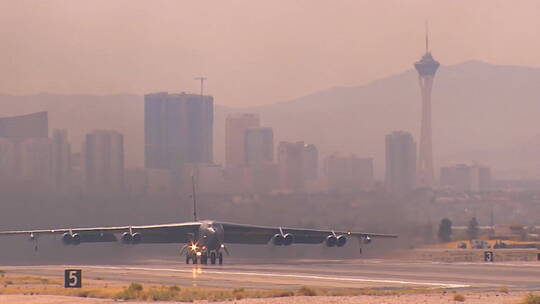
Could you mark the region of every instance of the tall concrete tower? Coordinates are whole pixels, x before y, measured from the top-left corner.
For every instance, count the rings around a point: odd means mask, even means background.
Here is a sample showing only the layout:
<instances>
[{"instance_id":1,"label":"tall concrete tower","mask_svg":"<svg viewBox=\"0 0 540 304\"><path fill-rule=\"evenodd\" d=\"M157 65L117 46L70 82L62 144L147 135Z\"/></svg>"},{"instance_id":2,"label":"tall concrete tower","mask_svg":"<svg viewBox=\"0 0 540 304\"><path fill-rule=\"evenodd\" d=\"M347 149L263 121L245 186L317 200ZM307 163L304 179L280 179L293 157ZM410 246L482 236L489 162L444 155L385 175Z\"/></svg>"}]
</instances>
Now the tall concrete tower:
<instances>
[{"instance_id":1,"label":"tall concrete tower","mask_svg":"<svg viewBox=\"0 0 540 304\"><path fill-rule=\"evenodd\" d=\"M432 187L434 182L434 169L433 162L432 139L431 112L431 95L434 77L440 64L433 58L429 49L429 43L427 29L426 32L425 43L426 51L419 62L418 60L414 65L418 73L419 84L421 93L422 106L421 129L418 160L417 165L417 187Z\"/></svg>"}]
</instances>

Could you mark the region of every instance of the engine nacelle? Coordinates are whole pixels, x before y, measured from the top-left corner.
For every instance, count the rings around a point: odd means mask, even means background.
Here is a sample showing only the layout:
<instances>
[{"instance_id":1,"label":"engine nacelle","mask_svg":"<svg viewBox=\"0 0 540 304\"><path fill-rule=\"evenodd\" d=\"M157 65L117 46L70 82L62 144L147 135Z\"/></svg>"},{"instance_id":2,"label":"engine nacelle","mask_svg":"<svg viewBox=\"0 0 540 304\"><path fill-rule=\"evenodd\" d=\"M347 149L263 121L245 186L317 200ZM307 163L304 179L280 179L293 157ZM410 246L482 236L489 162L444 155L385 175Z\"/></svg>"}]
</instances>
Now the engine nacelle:
<instances>
[{"instance_id":1,"label":"engine nacelle","mask_svg":"<svg viewBox=\"0 0 540 304\"><path fill-rule=\"evenodd\" d=\"M133 239L133 235L132 234L128 232L124 232L121 236L121 242L124 244L131 244Z\"/></svg>"},{"instance_id":2,"label":"engine nacelle","mask_svg":"<svg viewBox=\"0 0 540 304\"><path fill-rule=\"evenodd\" d=\"M69 245L71 244L72 236L71 234L66 232L62 236L62 241L65 245Z\"/></svg>"},{"instance_id":3,"label":"engine nacelle","mask_svg":"<svg viewBox=\"0 0 540 304\"><path fill-rule=\"evenodd\" d=\"M132 244L138 244L142 241L142 237L141 233L140 233L137 232L132 235Z\"/></svg>"},{"instance_id":4,"label":"engine nacelle","mask_svg":"<svg viewBox=\"0 0 540 304\"><path fill-rule=\"evenodd\" d=\"M76 233L72 235L71 236L71 244L74 245L79 245L81 242L81 235L77 233Z\"/></svg>"},{"instance_id":5,"label":"engine nacelle","mask_svg":"<svg viewBox=\"0 0 540 304\"><path fill-rule=\"evenodd\" d=\"M79 245L81 242L81 235L77 233L73 234L67 232L62 235L62 242L66 245Z\"/></svg>"},{"instance_id":6,"label":"engine nacelle","mask_svg":"<svg viewBox=\"0 0 540 304\"><path fill-rule=\"evenodd\" d=\"M279 246L283 245L285 241L285 237L281 234L275 234L273 238L272 239L272 243L277 246Z\"/></svg>"},{"instance_id":7,"label":"engine nacelle","mask_svg":"<svg viewBox=\"0 0 540 304\"><path fill-rule=\"evenodd\" d=\"M326 237L325 244L328 247L332 247L336 246L337 240L336 236L332 235L330 235Z\"/></svg>"},{"instance_id":8,"label":"engine nacelle","mask_svg":"<svg viewBox=\"0 0 540 304\"><path fill-rule=\"evenodd\" d=\"M294 236L292 234L288 233L283 236L284 240L283 241L283 245L288 246L294 243Z\"/></svg>"},{"instance_id":9,"label":"engine nacelle","mask_svg":"<svg viewBox=\"0 0 540 304\"><path fill-rule=\"evenodd\" d=\"M341 247L345 246L345 245L347 242L347 237L343 235L341 235L337 237L336 244L337 247Z\"/></svg>"},{"instance_id":10,"label":"engine nacelle","mask_svg":"<svg viewBox=\"0 0 540 304\"><path fill-rule=\"evenodd\" d=\"M364 244L370 244L372 242L372 238L368 236L365 236L362 241L363 241Z\"/></svg>"}]
</instances>

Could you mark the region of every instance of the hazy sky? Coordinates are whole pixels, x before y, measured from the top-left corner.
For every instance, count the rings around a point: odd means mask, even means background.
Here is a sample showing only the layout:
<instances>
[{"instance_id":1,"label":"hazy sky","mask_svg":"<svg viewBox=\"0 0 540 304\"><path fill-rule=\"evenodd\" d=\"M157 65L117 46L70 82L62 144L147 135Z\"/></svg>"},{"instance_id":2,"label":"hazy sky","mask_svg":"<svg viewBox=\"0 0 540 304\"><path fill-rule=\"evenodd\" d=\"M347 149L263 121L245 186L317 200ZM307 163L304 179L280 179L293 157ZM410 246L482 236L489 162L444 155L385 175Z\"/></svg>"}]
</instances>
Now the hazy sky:
<instances>
[{"instance_id":1,"label":"hazy sky","mask_svg":"<svg viewBox=\"0 0 540 304\"><path fill-rule=\"evenodd\" d=\"M411 68L411 64L422 55L424 48L424 21L429 19L433 55L443 64L456 64L472 58L494 63L540 66L540 1L437 1L285 0L260 1L250 0L181 1L137 0L75 0L53 1L0 0L0 93L29 94L41 92L109 94L120 93L141 94L156 91L198 91L198 83L192 78L201 74L208 77L208 91L215 96L216 103L234 106L256 105L283 101L333 86L357 85Z\"/></svg>"}]
</instances>

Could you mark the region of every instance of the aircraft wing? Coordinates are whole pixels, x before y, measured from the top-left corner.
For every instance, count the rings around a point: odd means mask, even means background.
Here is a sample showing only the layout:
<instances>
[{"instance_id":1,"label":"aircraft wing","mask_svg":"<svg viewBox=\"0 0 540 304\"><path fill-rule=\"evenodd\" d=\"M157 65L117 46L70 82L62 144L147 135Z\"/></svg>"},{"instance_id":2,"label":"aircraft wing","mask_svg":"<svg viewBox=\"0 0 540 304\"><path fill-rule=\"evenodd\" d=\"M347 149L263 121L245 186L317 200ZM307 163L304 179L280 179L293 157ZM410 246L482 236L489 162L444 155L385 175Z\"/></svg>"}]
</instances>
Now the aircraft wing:
<instances>
[{"instance_id":1,"label":"aircraft wing","mask_svg":"<svg viewBox=\"0 0 540 304\"><path fill-rule=\"evenodd\" d=\"M347 237L355 237L359 239L384 238L397 238L396 235L359 232L322 230L312 229L304 229L281 227L268 227L252 225L248 225L228 223L219 223L223 226L225 234L225 243L248 244L268 244L276 234L292 234L294 238L294 243L307 244L320 244L324 242L328 236L333 235L339 236L343 235Z\"/></svg>"},{"instance_id":2,"label":"aircraft wing","mask_svg":"<svg viewBox=\"0 0 540 304\"><path fill-rule=\"evenodd\" d=\"M39 238L40 235L60 235L69 239L67 236L68 235L72 238L76 235L77 243L117 242L120 238L121 241L125 237L132 241L139 243L188 243L190 235L195 235L201 223L197 222L181 223L159 225L137 226L101 227L79 228L69 228L42 230L8 231L0 232L0 236L19 235L27 235L32 239Z\"/></svg>"}]
</instances>

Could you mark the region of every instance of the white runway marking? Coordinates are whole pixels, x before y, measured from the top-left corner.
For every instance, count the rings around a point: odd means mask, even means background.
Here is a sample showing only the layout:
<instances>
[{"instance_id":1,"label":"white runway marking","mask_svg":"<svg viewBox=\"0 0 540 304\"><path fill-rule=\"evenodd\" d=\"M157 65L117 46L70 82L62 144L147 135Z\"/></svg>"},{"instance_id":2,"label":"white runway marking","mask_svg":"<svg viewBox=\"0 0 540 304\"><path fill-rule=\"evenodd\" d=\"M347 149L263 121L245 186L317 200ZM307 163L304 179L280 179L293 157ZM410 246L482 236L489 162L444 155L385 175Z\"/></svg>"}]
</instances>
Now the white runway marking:
<instances>
[{"instance_id":1,"label":"white runway marking","mask_svg":"<svg viewBox=\"0 0 540 304\"><path fill-rule=\"evenodd\" d=\"M236 275L266 277L286 278L305 279L324 280L337 281L360 282L382 283L393 284L428 286L436 288L467 288L471 285L434 282L422 282L397 280L375 279L352 277L321 276L305 274L283 274L275 273L253 272L221 271L197 268L202 270L202 274L211 274ZM63 266L66 267L79 267L99 269L122 270L145 271L170 272L189 273L189 274L193 273L193 269L179 269L157 268L131 267L105 266Z\"/></svg>"}]
</instances>

